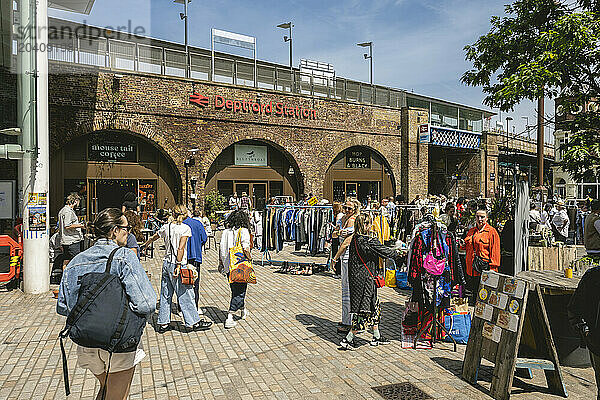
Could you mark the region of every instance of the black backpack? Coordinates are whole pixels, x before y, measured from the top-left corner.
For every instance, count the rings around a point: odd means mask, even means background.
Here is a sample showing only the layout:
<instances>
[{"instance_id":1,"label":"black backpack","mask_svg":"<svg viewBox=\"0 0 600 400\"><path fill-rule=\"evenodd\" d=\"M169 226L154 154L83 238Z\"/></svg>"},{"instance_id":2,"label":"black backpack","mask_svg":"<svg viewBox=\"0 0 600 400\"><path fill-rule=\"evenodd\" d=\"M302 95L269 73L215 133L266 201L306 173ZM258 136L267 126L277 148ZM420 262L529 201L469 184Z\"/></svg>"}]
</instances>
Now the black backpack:
<instances>
[{"instance_id":1,"label":"black backpack","mask_svg":"<svg viewBox=\"0 0 600 400\"><path fill-rule=\"evenodd\" d=\"M70 337L72 341L81 346L88 348L99 348L110 352L107 372L110 368L110 361L113 353L122 353L136 351L146 323L146 316L138 314L131 310L128 297L121 281L118 276L110 273L111 263L115 254L120 248L118 247L111 252L106 264L105 272L90 272L79 277L80 287L77 303L67 318L65 327L59 335L62 355L63 371L66 395L70 395L66 354L64 349L63 338Z\"/></svg>"}]
</instances>

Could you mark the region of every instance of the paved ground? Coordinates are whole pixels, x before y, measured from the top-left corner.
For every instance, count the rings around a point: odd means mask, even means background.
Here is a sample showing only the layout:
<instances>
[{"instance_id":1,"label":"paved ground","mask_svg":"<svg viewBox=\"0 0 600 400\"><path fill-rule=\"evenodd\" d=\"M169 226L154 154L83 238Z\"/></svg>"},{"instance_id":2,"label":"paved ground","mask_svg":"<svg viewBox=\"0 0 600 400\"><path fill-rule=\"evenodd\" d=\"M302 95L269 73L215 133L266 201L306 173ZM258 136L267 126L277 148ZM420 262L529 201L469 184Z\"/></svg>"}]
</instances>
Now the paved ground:
<instances>
[{"instance_id":1,"label":"paved ground","mask_svg":"<svg viewBox=\"0 0 600 400\"><path fill-rule=\"evenodd\" d=\"M216 272L216 252L210 250L204 264L201 303L215 324L209 332L188 333L181 325L181 318L174 316L174 330L160 335L149 324L143 337L143 346L149 355L136 370L131 392L132 399L381 399L371 387L409 381L432 397L442 399L487 399L491 370L489 366L482 367L480 386L473 387L460 379L464 346L455 354L447 344L437 344L434 350L402 349L400 341L400 315L408 295L385 287L380 293L383 306L382 333L392 339L392 345L373 348L367 344L368 335L362 335L361 347L355 352L343 352L336 349L340 338L334 331L340 314L340 282L328 275L300 276L277 274L271 266L256 267L259 284L249 287L247 303L251 316L232 330L224 330L223 325L229 300L229 288L225 279ZM65 397L57 336L65 320L55 314L55 301L50 293L36 296L13 291L0 293L0 399L61 399ZM67 345L72 390L71 399L93 399L99 385L93 375L77 367L74 349L70 340ZM596 397L592 369L563 368L570 399L591 399ZM544 374L536 373L532 381L516 380L512 399L558 399L544 392ZM154 288L159 289L160 265L156 254L154 259L143 263L151 271ZM279 253L274 260L298 257Z\"/></svg>"}]
</instances>

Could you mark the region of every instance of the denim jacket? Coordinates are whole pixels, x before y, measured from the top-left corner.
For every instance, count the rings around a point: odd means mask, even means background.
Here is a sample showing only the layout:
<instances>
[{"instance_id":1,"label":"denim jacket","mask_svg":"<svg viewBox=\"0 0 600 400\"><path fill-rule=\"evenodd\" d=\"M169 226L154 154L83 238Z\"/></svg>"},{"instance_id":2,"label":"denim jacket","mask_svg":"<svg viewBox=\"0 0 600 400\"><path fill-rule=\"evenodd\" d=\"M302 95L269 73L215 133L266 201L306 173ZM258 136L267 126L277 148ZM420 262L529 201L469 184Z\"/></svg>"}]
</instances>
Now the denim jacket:
<instances>
[{"instance_id":1,"label":"denim jacket","mask_svg":"<svg viewBox=\"0 0 600 400\"><path fill-rule=\"evenodd\" d=\"M111 252L117 245L114 241L106 239L99 239L93 246L74 257L64 269L59 289L57 308L57 314L67 316L74 307L78 299L80 283L79 277L90 272L103 272L106 267L106 263ZM155 292L140 262L134 252L126 248L115 252L111 266L110 272L119 276L129 298L131 309L139 314L148 315L155 311L157 299Z\"/></svg>"}]
</instances>

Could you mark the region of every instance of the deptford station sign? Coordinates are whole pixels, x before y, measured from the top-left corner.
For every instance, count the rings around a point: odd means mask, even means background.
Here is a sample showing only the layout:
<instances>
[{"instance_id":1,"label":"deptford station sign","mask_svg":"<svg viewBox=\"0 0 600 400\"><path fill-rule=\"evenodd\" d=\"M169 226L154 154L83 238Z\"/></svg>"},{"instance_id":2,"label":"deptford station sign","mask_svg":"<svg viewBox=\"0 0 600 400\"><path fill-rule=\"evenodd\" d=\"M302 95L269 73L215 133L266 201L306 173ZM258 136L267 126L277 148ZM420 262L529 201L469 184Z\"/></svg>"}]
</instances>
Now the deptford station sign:
<instances>
[{"instance_id":1,"label":"deptford station sign","mask_svg":"<svg viewBox=\"0 0 600 400\"><path fill-rule=\"evenodd\" d=\"M298 105L294 106L279 102L270 101L267 103L262 103L250 100L232 99L228 99L220 95L214 95L212 101L208 97L196 92L195 92L188 97L190 102L202 108L208 107L212 104L215 110L223 110L235 113L250 113L271 116L285 117L290 118L316 120L317 116L316 109L308 108Z\"/></svg>"}]
</instances>

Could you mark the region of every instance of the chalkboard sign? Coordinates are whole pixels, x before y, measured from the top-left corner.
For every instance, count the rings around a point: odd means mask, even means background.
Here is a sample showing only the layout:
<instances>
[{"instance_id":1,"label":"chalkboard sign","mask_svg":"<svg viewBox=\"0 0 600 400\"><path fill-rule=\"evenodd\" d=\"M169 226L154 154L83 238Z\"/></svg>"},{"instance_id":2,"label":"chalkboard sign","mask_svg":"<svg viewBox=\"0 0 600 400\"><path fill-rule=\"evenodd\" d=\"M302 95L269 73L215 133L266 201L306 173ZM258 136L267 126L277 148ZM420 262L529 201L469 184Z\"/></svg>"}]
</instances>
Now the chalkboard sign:
<instances>
[{"instance_id":1,"label":"chalkboard sign","mask_svg":"<svg viewBox=\"0 0 600 400\"><path fill-rule=\"evenodd\" d=\"M371 161L370 152L368 149L358 148L355 148L347 150L346 155L346 168L355 169L371 169Z\"/></svg>"},{"instance_id":2,"label":"chalkboard sign","mask_svg":"<svg viewBox=\"0 0 600 400\"><path fill-rule=\"evenodd\" d=\"M563 383L558 357L551 334L549 324L539 286L532 284L520 279L490 271L486 271L482 274L463 366L462 378L475 385L482 357L495 365L489 394L496 400L508 400L516 368L531 372L532 368L544 370L550 391L566 397L566 390Z\"/></svg>"}]
</instances>

